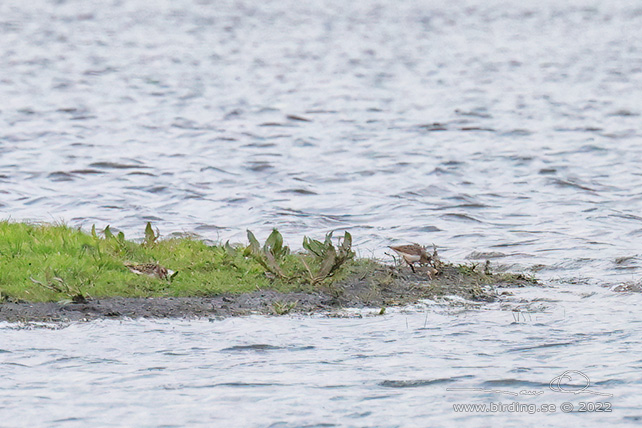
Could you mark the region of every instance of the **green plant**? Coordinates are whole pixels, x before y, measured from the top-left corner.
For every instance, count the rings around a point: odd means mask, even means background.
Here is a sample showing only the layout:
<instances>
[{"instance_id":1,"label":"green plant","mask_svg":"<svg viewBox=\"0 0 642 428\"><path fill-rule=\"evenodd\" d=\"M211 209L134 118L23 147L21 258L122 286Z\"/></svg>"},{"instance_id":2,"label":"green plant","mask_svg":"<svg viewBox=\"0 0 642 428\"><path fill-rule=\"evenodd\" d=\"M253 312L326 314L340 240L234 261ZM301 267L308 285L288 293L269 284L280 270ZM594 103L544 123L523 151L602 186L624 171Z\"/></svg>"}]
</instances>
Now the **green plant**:
<instances>
[{"instance_id":1,"label":"green plant","mask_svg":"<svg viewBox=\"0 0 642 428\"><path fill-rule=\"evenodd\" d=\"M144 246L149 247L153 246L156 243L160 236L158 229L157 229L155 233L152 227L151 222L147 222L144 233L145 233L145 237L143 243Z\"/></svg>"},{"instance_id":2,"label":"green plant","mask_svg":"<svg viewBox=\"0 0 642 428\"><path fill-rule=\"evenodd\" d=\"M87 297L82 292L79 287L71 286L54 271L53 273L49 268L45 272L45 281L43 282L30 277L30 279L33 283L55 292L64 294L68 297L70 302L79 303L84 303L87 301Z\"/></svg>"},{"instance_id":3,"label":"green plant","mask_svg":"<svg viewBox=\"0 0 642 428\"><path fill-rule=\"evenodd\" d=\"M468 264L461 264L457 265L457 269L462 275L471 276L478 276L479 274L480 273L476 271L476 269L479 264L477 263L472 263Z\"/></svg>"},{"instance_id":4,"label":"green plant","mask_svg":"<svg viewBox=\"0 0 642 428\"><path fill-rule=\"evenodd\" d=\"M248 239L250 243L246 250L248 254L268 272L282 279L288 279L282 268L282 263L284 259L290 252L289 247L283 245L283 238L279 231L275 228L266 240L262 248L259 242L251 231L247 230Z\"/></svg>"},{"instance_id":5,"label":"green plant","mask_svg":"<svg viewBox=\"0 0 642 428\"><path fill-rule=\"evenodd\" d=\"M352 244L352 236L345 231L343 239L339 241L338 245L336 249L332 242L332 231L326 235L324 242L305 237L303 241L303 248L308 251L308 255L302 255L301 259L307 271L310 283L315 285L329 278L333 277L346 262L354 258L355 253L351 250Z\"/></svg>"},{"instance_id":6,"label":"green plant","mask_svg":"<svg viewBox=\"0 0 642 428\"><path fill-rule=\"evenodd\" d=\"M287 314L293 310L297 305L298 301L289 302L281 301L276 301L272 302L272 308L275 314L279 315L283 315Z\"/></svg>"},{"instance_id":7,"label":"green plant","mask_svg":"<svg viewBox=\"0 0 642 428\"><path fill-rule=\"evenodd\" d=\"M112 244L118 252L127 252L127 244L124 233L120 230L115 236L112 232L109 225L107 225L103 232L106 241ZM95 234L95 230L91 230L94 232Z\"/></svg>"}]
</instances>

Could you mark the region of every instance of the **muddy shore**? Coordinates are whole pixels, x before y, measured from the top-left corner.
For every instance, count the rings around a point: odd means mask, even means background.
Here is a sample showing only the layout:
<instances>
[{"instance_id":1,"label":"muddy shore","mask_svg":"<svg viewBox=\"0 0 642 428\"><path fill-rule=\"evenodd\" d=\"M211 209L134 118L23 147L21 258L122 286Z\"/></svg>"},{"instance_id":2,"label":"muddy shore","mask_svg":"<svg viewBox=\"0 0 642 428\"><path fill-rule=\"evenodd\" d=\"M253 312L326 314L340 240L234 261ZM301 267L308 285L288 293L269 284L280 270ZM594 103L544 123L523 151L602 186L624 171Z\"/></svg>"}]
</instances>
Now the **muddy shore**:
<instances>
[{"instance_id":1,"label":"muddy shore","mask_svg":"<svg viewBox=\"0 0 642 428\"><path fill-rule=\"evenodd\" d=\"M493 274L464 269L460 266L447 265L438 276L432 277L425 270L417 269L416 273L405 267L395 267L382 265L376 269L352 273L345 279L327 288L321 288L316 290L285 293L269 290L260 290L251 293L198 297L173 297L127 298L119 297L91 298L83 302L32 302L6 301L0 304L0 321L17 322L60 322L89 321L98 319L177 318L225 317L258 314L282 315L289 313L331 313L342 308L382 308L412 304L424 299L430 299L447 295L459 296L468 300L490 302L497 300L506 288L538 285L534 279L517 274Z\"/></svg>"}]
</instances>

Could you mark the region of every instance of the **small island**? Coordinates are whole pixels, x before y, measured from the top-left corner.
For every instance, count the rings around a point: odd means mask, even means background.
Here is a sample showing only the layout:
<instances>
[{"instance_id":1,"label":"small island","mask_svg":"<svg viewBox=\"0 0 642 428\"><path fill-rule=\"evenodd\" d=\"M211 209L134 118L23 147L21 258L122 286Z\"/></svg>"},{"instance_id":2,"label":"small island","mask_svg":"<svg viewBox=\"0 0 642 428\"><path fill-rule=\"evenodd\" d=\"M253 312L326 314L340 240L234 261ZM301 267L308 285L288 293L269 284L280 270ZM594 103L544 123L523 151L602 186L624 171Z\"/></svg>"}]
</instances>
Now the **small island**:
<instances>
[{"instance_id":1,"label":"small island","mask_svg":"<svg viewBox=\"0 0 642 428\"><path fill-rule=\"evenodd\" d=\"M489 264L452 264L440 260L435 249L428 264L415 267L400 263L392 265L368 258L357 258L352 250L352 237L346 232L338 239L329 234L322 241L306 237L301 252L291 252L276 228L262 245L248 230L249 245L224 243L210 245L192 234L162 238L149 222L146 226L143 240L126 240L124 233L112 231L109 226L98 232L94 226L89 232L63 225L0 221L0 321L21 322L41 321L47 322L84 321L105 318L169 318L221 317L256 314L320 313L343 308L377 308L383 314L386 307L406 305L446 295L454 295L475 301L494 301L499 297L498 288L537 285L536 278L522 274L492 272Z\"/></svg>"}]
</instances>

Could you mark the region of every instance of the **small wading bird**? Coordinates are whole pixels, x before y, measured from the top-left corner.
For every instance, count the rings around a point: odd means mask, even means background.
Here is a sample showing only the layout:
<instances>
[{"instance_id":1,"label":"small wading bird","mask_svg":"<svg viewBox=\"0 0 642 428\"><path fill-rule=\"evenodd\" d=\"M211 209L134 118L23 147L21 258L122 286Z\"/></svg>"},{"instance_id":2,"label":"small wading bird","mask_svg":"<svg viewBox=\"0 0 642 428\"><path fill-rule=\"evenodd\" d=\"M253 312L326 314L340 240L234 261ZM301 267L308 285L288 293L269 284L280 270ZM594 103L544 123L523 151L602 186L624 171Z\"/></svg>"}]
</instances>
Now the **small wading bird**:
<instances>
[{"instance_id":1,"label":"small wading bird","mask_svg":"<svg viewBox=\"0 0 642 428\"><path fill-rule=\"evenodd\" d=\"M160 265L155 263L138 264L130 263L125 263L125 266L132 272L141 275L145 275L161 279L170 279L177 273Z\"/></svg>"},{"instance_id":2,"label":"small wading bird","mask_svg":"<svg viewBox=\"0 0 642 428\"><path fill-rule=\"evenodd\" d=\"M433 258L427 254L425 247L415 243L415 244L402 245L398 246L390 246L388 247L394 251L403 258L405 262L409 265L413 272L415 272L414 263L419 262L420 265L431 264Z\"/></svg>"}]
</instances>

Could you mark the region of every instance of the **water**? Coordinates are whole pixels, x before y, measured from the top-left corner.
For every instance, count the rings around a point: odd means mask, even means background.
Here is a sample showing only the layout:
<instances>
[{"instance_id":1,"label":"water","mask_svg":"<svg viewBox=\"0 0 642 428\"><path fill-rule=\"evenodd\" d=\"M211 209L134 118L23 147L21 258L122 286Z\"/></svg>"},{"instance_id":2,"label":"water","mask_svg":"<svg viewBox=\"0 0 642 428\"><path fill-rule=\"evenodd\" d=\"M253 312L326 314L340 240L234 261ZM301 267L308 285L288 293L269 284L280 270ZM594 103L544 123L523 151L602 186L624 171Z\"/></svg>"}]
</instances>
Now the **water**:
<instances>
[{"instance_id":1,"label":"water","mask_svg":"<svg viewBox=\"0 0 642 428\"><path fill-rule=\"evenodd\" d=\"M106 321L72 325L60 330L2 328L1 362L3 423L7 426L218 426L262 426L285 427L316 426L469 426L473 427L529 425L554 426L639 425L642 415L639 403L641 357L629 350L642 339L642 321L632 305L642 305L642 294L624 295L591 286L580 286L572 293L550 289L549 301L536 304L545 311L519 315L494 307L473 311L432 304L406 312L347 319L330 319L319 317L249 317L210 321ZM555 413L456 413L453 404L490 403L556 404ZM568 370L579 370L591 379L591 391L605 395L569 394L551 391L549 381ZM612 413L562 413L560 405L571 402L577 409L581 402L612 402ZM508 306L515 307L534 290L521 290ZM576 379L562 383L568 391L584 384ZM470 392L457 388L484 388L506 392ZM510 396L521 391L534 391L537 396Z\"/></svg>"},{"instance_id":2,"label":"water","mask_svg":"<svg viewBox=\"0 0 642 428\"><path fill-rule=\"evenodd\" d=\"M111 225L137 237L150 219L166 234L176 231L196 232L209 239L244 241L246 227L264 235L276 225L296 248L304 234L322 237L328 230L349 229L364 253L380 255L387 244L408 241L437 244L449 259L462 259L474 251L501 253L502 262L524 268L538 263L548 267L542 275L589 276L596 280L629 279L639 271L637 239L642 235L639 114L642 110L642 7L625 1L515 2L498 1L412 2L261 2L155 1L76 2L72 1L4 2L0 8L0 100L0 216L18 219L59 220L87 227ZM633 257L624 270L613 262L617 257Z\"/></svg>"},{"instance_id":3,"label":"water","mask_svg":"<svg viewBox=\"0 0 642 428\"><path fill-rule=\"evenodd\" d=\"M110 224L135 238L150 220L165 234L194 231L206 239L243 241L246 227L263 237L277 226L294 248L305 234L319 238L331 230L350 230L361 255L383 256L385 246L406 241L438 244L442 256L453 261L488 258L516 269L531 269L558 289L519 291L544 301L555 294L544 313L517 316L501 308L453 313L437 308L365 319L253 318L209 322L100 322L55 331L2 328L4 408L8 424L86 425L90 423L175 426L202 424L300 426L326 422L357 426L488 425L485 414L454 414L451 403L496 396L446 392L447 385L483 387L499 380L517 379L506 388L541 388L565 370L582 370L612 395L617 409L610 415L501 415L504 425L526 420L546 424L634 423L640 416L632 391L640 386L636 353L639 295L614 293L605 287L639 279L642 193L640 114L642 109L642 5L628 1L485 1L323 2L141 1L52 1L0 2L0 219L63 221L86 228ZM226 348L266 343L275 349L222 351ZM562 402L550 391L531 402Z\"/></svg>"}]
</instances>

